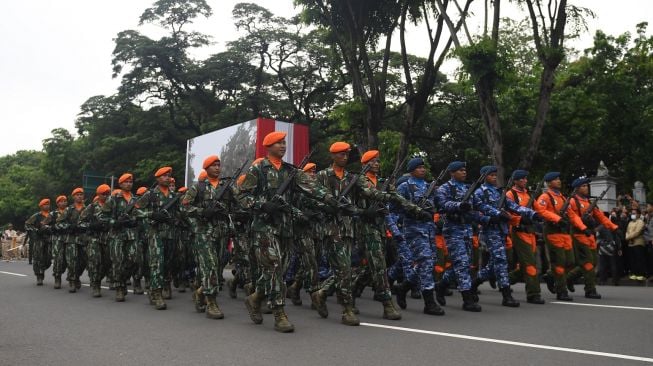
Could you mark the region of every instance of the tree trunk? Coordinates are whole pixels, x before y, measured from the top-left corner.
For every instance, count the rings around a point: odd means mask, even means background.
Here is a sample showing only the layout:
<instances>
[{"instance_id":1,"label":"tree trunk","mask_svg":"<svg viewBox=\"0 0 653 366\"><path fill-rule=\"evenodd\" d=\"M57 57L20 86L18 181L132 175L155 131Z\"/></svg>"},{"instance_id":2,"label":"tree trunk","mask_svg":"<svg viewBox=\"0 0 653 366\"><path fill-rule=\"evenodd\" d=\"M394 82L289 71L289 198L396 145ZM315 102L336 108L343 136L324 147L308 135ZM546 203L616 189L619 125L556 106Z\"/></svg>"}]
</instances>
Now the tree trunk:
<instances>
[{"instance_id":1,"label":"tree trunk","mask_svg":"<svg viewBox=\"0 0 653 366\"><path fill-rule=\"evenodd\" d=\"M488 147L492 156L494 165L496 165L498 170L497 174L499 186L503 186L504 180L505 166L504 168L502 133L496 101L494 95L494 91L492 87L481 80L475 84L479 102L480 110L485 126L486 138Z\"/></svg>"},{"instance_id":2,"label":"tree trunk","mask_svg":"<svg viewBox=\"0 0 653 366\"><path fill-rule=\"evenodd\" d=\"M531 135L530 143L520 162L520 168L525 169L530 169L540 144L544 126L549 108L552 93L554 85L555 68L545 64L541 76L540 91L536 114L536 119L534 128Z\"/></svg>"}]
</instances>

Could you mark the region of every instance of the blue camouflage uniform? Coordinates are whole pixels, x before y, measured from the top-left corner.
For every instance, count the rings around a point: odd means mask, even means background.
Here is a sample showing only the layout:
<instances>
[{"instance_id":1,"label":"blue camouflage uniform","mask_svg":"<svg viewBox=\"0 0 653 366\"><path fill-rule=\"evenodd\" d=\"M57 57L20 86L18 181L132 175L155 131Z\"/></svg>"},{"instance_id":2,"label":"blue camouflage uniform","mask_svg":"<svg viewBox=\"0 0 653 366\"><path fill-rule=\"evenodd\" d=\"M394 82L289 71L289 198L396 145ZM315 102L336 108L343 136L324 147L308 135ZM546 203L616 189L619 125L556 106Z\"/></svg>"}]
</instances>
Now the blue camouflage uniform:
<instances>
[{"instance_id":1,"label":"blue camouflage uniform","mask_svg":"<svg viewBox=\"0 0 653 366\"><path fill-rule=\"evenodd\" d=\"M435 238L435 225L433 220L428 221L420 220L404 214L402 215L405 241L410 249L416 272L419 278L419 284L422 291L429 290L433 290L435 286L433 271L435 260L435 253L433 246ZM403 183L397 188L397 192L407 200L417 205L421 202L428 189L429 185L424 179L410 177L407 182ZM434 194L426 198L430 207L435 207L434 202ZM411 279L407 277L410 282L416 285Z\"/></svg>"},{"instance_id":2,"label":"blue camouflage uniform","mask_svg":"<svg viewBox=\"0 0 653 366\"><path fill-rule=\"evenodd\" d=\"M470 261L472 246L472 222L480 220L480 215L474 211L463 213L460 209L461 200L469 188L465 183L451 179L439 187L436 192L436 202L440 212L444 217L444 224L442 230L453 265L453 270L449 270L445 272L442 278L442 282L446 285L451 281L451 277L455 274L458 284L459 291L467 291L472 289L472 282L470 272Z\"/></svg>"},{"instance_id":3,"label":"blue camouflage uniform","mask_svg":"<svg viewBox=\"0 0 653 366\"><path fill-rule=\"evenodd\" d=\"M508 224L507 220L503 220L499 223L493 223L489 221L491 217L501 217L502 210L496 207L501 197L501 191L495 186L491 184L485 183L474 192L473 199L474 207L482 213L481 222L482 226L481 233L482 240L486 243L490 258L487 264L478 272L478 279L484 281L490 278L494 275L498 282L499 288L505 288L509 286L508 263L506 253L506 237L509 232ZM513 213L527 216L532 219L534 211L526 207L521 206L510 200L505 200L505 209Z\"/></svg>"},{"instance_id":4,"label":"blue camouflage uniform","mask_svg":"<svg viewBox=\"0 0 653 366\"><path fill-rule=\"evenodd\" d=\"M399 223L403 222L402 215L396 212L391 212L386 215L385 222L395 241L397 253L397 259L393 265L388 269L387 273L389 280L398 281L404 277L408 282L417 284L418 279L414 264L412 252L405 238L403 230Z\"/></svg>"}]
</instances>

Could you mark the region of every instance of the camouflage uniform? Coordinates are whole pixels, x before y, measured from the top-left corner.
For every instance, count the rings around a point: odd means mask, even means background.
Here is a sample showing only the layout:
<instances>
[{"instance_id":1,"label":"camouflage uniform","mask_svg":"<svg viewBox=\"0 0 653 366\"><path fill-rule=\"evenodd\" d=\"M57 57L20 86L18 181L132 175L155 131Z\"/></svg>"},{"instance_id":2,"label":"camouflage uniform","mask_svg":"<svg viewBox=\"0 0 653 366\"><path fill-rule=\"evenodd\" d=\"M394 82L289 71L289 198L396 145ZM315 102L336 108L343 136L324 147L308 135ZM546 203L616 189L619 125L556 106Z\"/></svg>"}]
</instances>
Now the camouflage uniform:
<instances>
[{"instance_id":1,"label":"camouflage uniform","mask_svg":"<svg viewBox=\"0 0 653 366\"><path fill-rule=\"evenodd\" d=\"M30 252L33 252L32 256L33 270L38 280L42 282L45 270L49 268L51 264L51 253L50 249L51 243L51 238L49 232L52 221L52 217L49 213L46 217L40 211L31 216L25 223L25 227L30 240Z\"/></svg>"},{"instance_id":2,"label":"camouflage uniform","mask_svg":"<svg viewBox=\"0 0 653 366\"><path fill-rule=\"evenodd\" d=\"M481 235L483 235L491 257L491 264L480 270L478 276L482 280L487 280L493 273L496 277L500 288L504 288L509 287L508 264L508 260L506 254L506 237L508 234L508 225L506 220L502 223L489 223L491 217L501 217L502 208L496 207L502 195L496 186L485 183L474 192L474 205L483 215L481 220L482 226ZM511 212L519 215L523 215L532 218L535 212L529 208L521 206L510 200L505 199L505 208Z\"/></svg>"},{"instance_id":3,"label":"camouflage uniform","mask_svg":"<svg viewBox=\"0 0 653 366\"><path fill-rule=\"evenodd\" d=\"M61 276L66 270L65 246L64 239L65 235L57 229L53 227L52 230L52 234L51 238L52 242L52 259L53 275L55 278L60 280ZM63 211L56 210L51 213L52 217L52 222L56 223L57 218Z\"/></svg>"},{"instance_id":4,"label":"camouflage uniform","mask_svg":"<svg viewBox=\"0 0 653 366\"><path fill-rule=\"evenodd\" d=\"M65 209L63 213L58 216L56 226L57 229L65 233L64 239L66 254L66 260L68 269L67 276L67 280L70 284L70 291L73 292L73 286L78 290L81 284L79 279L85 268L87 259L85 251L86 241L82 234L83 228L79 226L79 220L83 207L76 207L74 203Z\"/></svg>"},{"instance_id":5,"label":"camouflage uniform","mask_svg":"<svg viewBox=\"0 0 653 366\"><path fill-rule=\"evenodd\" d=\"M242 206L255 212L251 226L252 245L254 249L261 276L256 281L256 294L265 294L273 307L283 307L285 303L285 295L286 287L282 277L287 270L294 229L293 221L302 216L301 211L291 206L286 205L287 210L280 210L273 216L262 211L263 204L272 199L276 190L287 178L293 169L297 169L284 162L278 171L267 157L251 166L240 188L239 199ZM293 202L293 195L295 191L300 190L318 199L323 199L327 194L323 189L310 180L305 172L299 171L295 177L295 181L282 198L287 202Z\"/></svg>"},{"instance_id":6,"label":"camouflage uniform","mask_svg":"<svg viewBox=\"0 0 653 366\"><path fill-rule=\"evenodd\" d=\"M165 266L169 264L169 260L165 258L171 256L170 252L174 246L174 234L172 224L172 215L162 212L162 208L176 197L173 192L169 192L167 195L162 192L159 186L155 188L147 191L142 197L138 198L136 205L145 217L148 218L147 227L150 285L151 290L160 290L165 286L169 286L170 282L170 270ZM174 212L177 208L173 205L168 211ZM152 218L154 214L157 219Z\"/></svg>"},{"instance_id":7,"label":"camouflage uniform","mask_svg":"<svg viewBox=\"0 0 653 366\"><path fill-rule=\"evenodd\" d=\"M108 241L108 226L98 220L103 206L100 202L93 202L86 207L82 212L80 216L80 226L86 229L88 240L87 256L88 254L88 273L91 285L93 289L99 291L101 281L111 270L111 264L108 259L110 255Z\"/></svg>"},{"instance_id":8,"label":"camouflage uniform","mask_svg":"<svg viewBox=\"0 0 653 366\"><path fill-rule=\"evenodd\" d=\"M413 283L417 283L419 280L415 268L411 250L410 247L406 241L401 223L403 223L403 214L395 212L390 212L385 219L386 224L390 231L395 241L397 253L397 259L393 266L389 268L387 273L389 280L398 281L403 278L406 281Z\"/></svg>"},{"instance_id":9,"label":"camouflage uniform","mask_svg":"<svg viewBox=\"0 0 653 366\"><path fill-rule=\"evenodd\" d=\"M131 195L126 196L123 191L120 191L110 197L102 207L100 215L101 219L107 226L111 228L108 235L110 254L112 265L112 275L114 283L114 287L126 294L126 284L133 275L137 279L138 273L139 261L141 257L137 243L138 239L138 222L135 216L137 214L136 210L133 206L129 215L126 211L130 205L135 205L137 199Z\"/></svg>"}]
</instances>

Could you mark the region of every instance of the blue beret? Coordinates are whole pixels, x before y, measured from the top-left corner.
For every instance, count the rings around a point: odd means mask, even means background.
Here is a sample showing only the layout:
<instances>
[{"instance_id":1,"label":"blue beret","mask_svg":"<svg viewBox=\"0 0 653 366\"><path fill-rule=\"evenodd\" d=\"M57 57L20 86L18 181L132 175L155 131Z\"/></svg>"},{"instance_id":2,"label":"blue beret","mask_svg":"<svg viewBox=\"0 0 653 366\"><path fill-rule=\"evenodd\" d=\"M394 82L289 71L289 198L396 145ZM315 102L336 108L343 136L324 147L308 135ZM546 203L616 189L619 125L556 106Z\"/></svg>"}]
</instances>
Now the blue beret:
<instances>
[{"instance_id":1,"label":"blue beret","mask_svg":"<svg viewBox=\"0 0 653 366\"><path fill-rule=\"evenodd\" d=\"M572 185L572 188L577 188L585 184L589 184L591 181L591 179L586 177L579 177L574 180L571 185Z\"/></svg>"},{"instance_id":2,"label":"blue beret","mask_svg":"<svg viewBox=\"0 0 653 366\"><path fill-rule=\"evenodd\" d=\"M407 182L409 180L410 176L406 175L402 175L404 176L399 177L396 182L395 186L398 187L403 183Z\"/></svg>"},{"instance_id":3,"label":"blue beret","mask_svg":"<svg viewBox=\"0 0 653 366\"><path fill-rule=\"evenodd\" d=\"M462 168L466 167L466 163L465 162L457 161L452 161L447 167L447 171L452 172L454 172L461 169Z\"/></svg>"},{"instance_id":4,"label":"blue beret","mask_svg":"<svg viewBox=\"0 0 653 366\"><path fill-rule=\"evenodd\" d=\"M424 165L424 160L421 158L413 158L407 162L407 172L413 172L418 166L423 165Z\"/></svg>"},{"instance_id":5,"label":"blue beret","mask_svg":"<svg viewBox=\"0 0 653 366\"><path fill-rule=\"evenodd\" d=\"M522 170L518 169L514 171L513 170L512 177L515 180L519 180L524 178L528 176L529 172L525 170Z\"/></svg>"},{"instance_id":6,"label":"blue beret","mask_svg":"<svg viewBox=\"0 0 653 366\"><path fill-rule=\"evenodd\" d=\"M545 182L549 182L556 179L560 177L560 172L549 172L545 174L543 179L544 179Z\"/></svg>"},{"instance_id":7,"label":"blue beret","mask_svg":"<svg viewBox=\"0 0 653 366\"><path fill-rule=\"evenodd\" d=\"M486 165L488 166L483 166L480 170L480 174L483 175L483 174L490 175L488 174L494 173L498 171L497 167L493 165Z\"/></svg>"}]
</instances>

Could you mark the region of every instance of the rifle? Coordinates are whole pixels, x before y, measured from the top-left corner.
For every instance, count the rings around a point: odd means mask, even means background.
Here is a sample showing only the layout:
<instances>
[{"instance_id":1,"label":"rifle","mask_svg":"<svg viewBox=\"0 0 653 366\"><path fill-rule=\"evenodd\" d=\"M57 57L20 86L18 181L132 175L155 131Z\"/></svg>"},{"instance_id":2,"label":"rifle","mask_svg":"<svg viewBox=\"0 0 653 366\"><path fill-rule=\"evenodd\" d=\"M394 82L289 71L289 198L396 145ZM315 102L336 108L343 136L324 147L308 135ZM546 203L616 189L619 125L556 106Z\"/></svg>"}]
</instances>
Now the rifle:
<instances>
[{"instance_id":1,"label":"rifle","mask_svg":"<svg viewBox=\"0 0 653 366\"><path fill-rule=\"evenodd\" d=\"M514 180L512 176L511 177L505 187L503 188L501 196L497 204L497 209L502 210L505 204L507 197L507 192L510 188L512 185Z\"/></svg>"},{"instance_id":2,"label":"rifle","mask_svg":"<svg viewBox=\"0 0 653 366\"><path fill-rule=\"evenodd\" d=\"M542 190L543 185L544 181L542 180L543 181L539 181L538 184L535 189L533 194L530 197L528 202L527 203L526 207L530 209L532 209L534 202L537 196L538 196L538 192L541 192Z\"/></svg>"},{"instance_id":3,"label":"rifle","mask_svg":"<svg viewBox=\"0 0 653 366\"><path fill-rule=\"evenodd\" d=\"M133 210L137 203L138 199L134 199L134 201L128 205L125 209L122 214L123 215L129 216ZM158 183L156 182L152 184L152 185L148 190L148 192L155 188L156 187Z\"/></svg>"},{"instance_id":4,"label":"rifle","mask_svg":"<svg viewBox=\"0 0 653 366\"><path fill-rule=\"evenodd\" d=\"M219 202L223 197L227 191L238 178L249 162L249 159L246 159L244 163L236 170L230 179L228 179L226 183L222 185L216 194L215 198L212 200L211 204L207 207L211 210L215 209L220 202Z\"/></svg>"},{"instance_id":5,"label":"rifle","mask_svg":"<svg viewBox=\"0 0 653 366\"><path fill-rule=\"evenodd\" d=\"M299 172L299 170L303 168L309 161L311 157L316 151L316 147L313 147L296 168L295 170L291 171L287 178L282 184L278 186L273 197L273 200L277 200L281 199L286 192L290 187L291 183L292 183Z\"/></svg>"},{"instance_id":6,"label":"rifle","mask_svg":"<svg viewBox=\"0 0 653 366\"><path fill-rule=\"evenodd\" d=\"M430 197L435 189L436 189L437 185L442 179L448 170L445 168L439 173L438 177L431 182L426 192L417 205L421 208L426 208L425 206L428 201L428 197Z\"/></svg>"},{"instance_id":7,"label":"rifle","mask_svg":"<svg viewBox=\"0 0 653 366\"><path fill-rule=\"evenodd\" d=\"M342 203L345 207L352 203L346 197L351 191L357 183L358 179L362 176L366 174L371 168L369 164L365 164L359 173L353 175L353 176L343 190L341 191L336 199L340 204L343 199L347 199L347 201Z\"/></svg>"},{"instance_id":8,"label":"rifle","mask_svg":"<svg viewBox=\"0 0 653 366\"><path fill-rule=\"evenodd\" d=\"M566 199L559 213L560 216L563 217L567 217L567 211L569 206L571 202L572 197L576 194L577 190L577 188L574 188L570 194L567 200Z\"/></svg>"},{"instance_id":9,"label":"rifle","mask_svg":"<svg viewBox=\"0 0 653 366\"><path fill-rule=\"evenodd\" d=\"M603 198L607 193L609 189L609 187L602 191L601 194L597 197L596 197L594 201L591 203L584 215L585 216L591 216L592 212L597 206L599 200L603 199Z\"/></svg>"},{"instance_id":10,"label":"rifle","mask_svg":"<svg viewBox=\"0 0 653 366\"><path fill-rule=\"evenodd\" d=\"M486 177L487 177L488 173L484 173L479 176L479 177L468 189L465 194L462 198L460 202L464 202L468 201L471 196L476 189L484 182Z\"/></svg>"},{"instance_id":11,"label":"rifle","mask_svg":"<svg viewBox=\"0 0 653 366\"><path fill-rule=\"evenodd\" d=\"M385 181L381 187L380 186L380 191L385 192L389 188L390 184L394 182L402 167L408 158L407 156L406 156L399 165L397 165L395 169L391 174Z\"/></svg>"}]
</instances>

